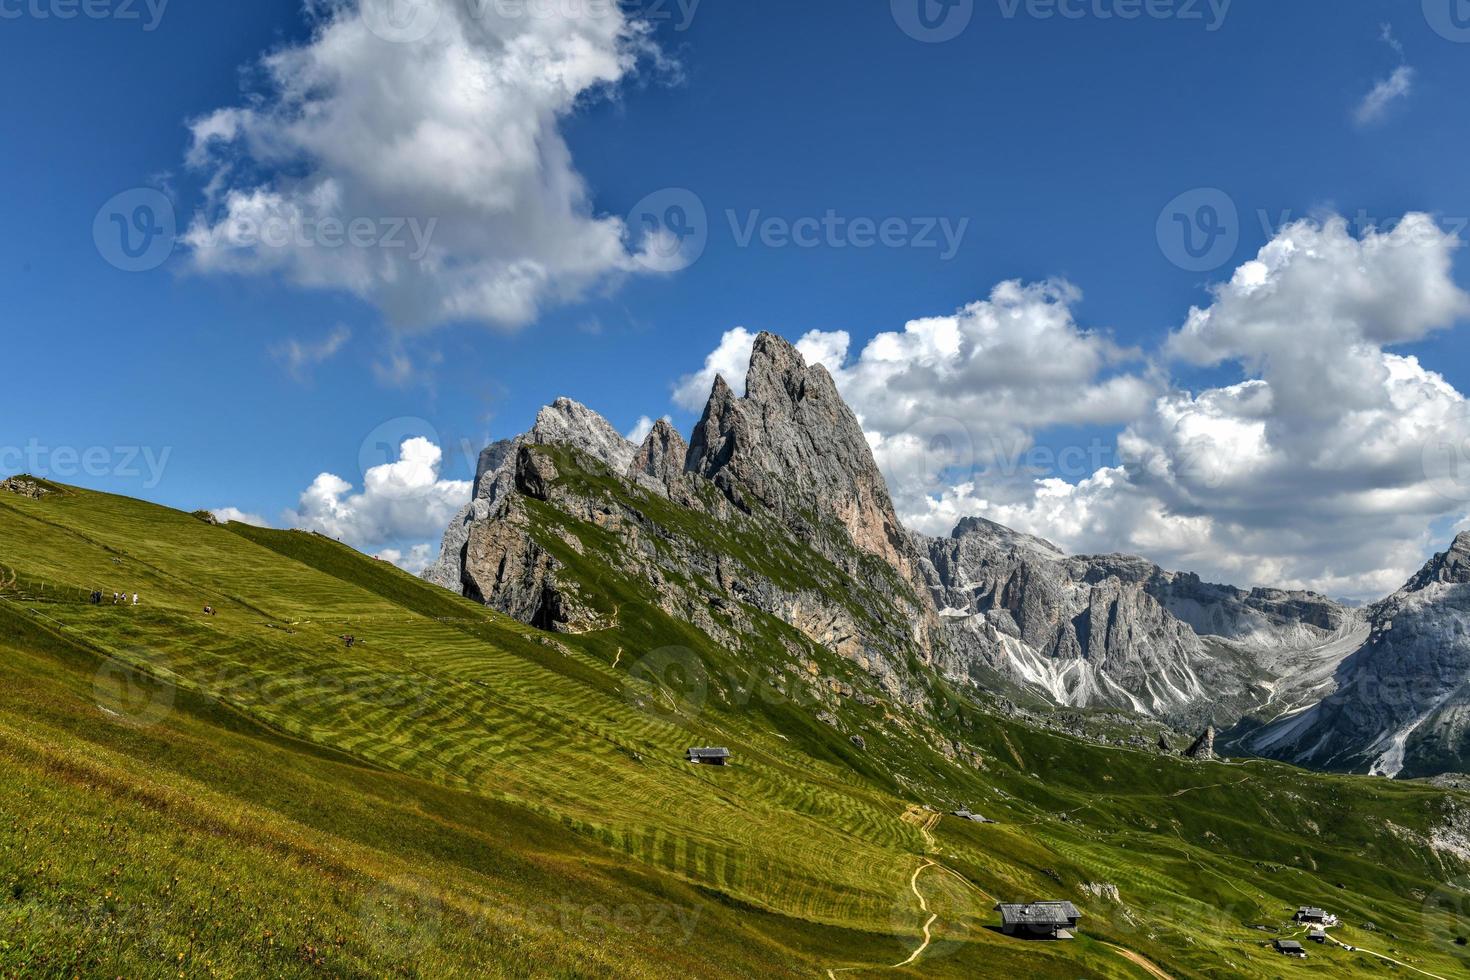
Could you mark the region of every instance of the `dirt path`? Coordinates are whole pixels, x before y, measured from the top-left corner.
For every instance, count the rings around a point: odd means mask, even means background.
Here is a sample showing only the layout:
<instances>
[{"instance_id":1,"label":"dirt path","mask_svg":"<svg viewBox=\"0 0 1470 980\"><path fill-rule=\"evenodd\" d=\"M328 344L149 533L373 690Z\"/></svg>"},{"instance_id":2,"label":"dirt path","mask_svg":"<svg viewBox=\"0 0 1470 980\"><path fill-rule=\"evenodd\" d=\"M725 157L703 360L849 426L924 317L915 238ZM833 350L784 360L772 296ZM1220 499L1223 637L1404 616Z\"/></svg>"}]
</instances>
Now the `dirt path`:
<instances>
[{"instance_id":1,"label":"dirt path","mask_svg":"<svg viewBox=\"0 0 1470 980\"><path fill-rule=\"evenodd\" d=\"M1113 944L1105 942L1101 944L1113 950L1131 962L1143 969L1158 980L1175 980L1172 976L1146 958L1135 952Z\"/></svg>"},{"instance_id":2,"label":"dirt path","mask_svg":"<svg viewBox=\"0 0 1470 980\"><path fill-rule=\"evenodd\" d=\"M1380 953L1369 950L1359 946L1351 947L1352 951L1359 952L1372 956L1422 975L1439 980L1448 980L1441 976L1418 968ZM1329 935L1328 939L1337 945L1346 949L1347 945Z\"/></svg>"},{"instance_id":3,"label":"dirt path","mask_svg":"<svg viewBox=\"0 0 1470 980\"><path fill-rule=\"evenodd\" d=\"M917 960L927 949L932 941L931 927L938 917L936 913L930 913L927 901L918 888L918 879L921 873L928 868L937 866L932 860L926 859L924 863L916 869L911 879L910 887L920 904L922 910L930 915L923 926L923 942L907 959L891 968L901 968L909 965Z\"/></svg>"},{"instance_id":4,"label":"dirt path","mask_svg":"<svg viewBox=\"0 0 1470 980\"><path fill-rule=\"evenodd\" d=\"M829 980L837 980L838 973L902 968L912 965L925 953L933 941L932 928L939 915L930 911L927 900L919 888L919 878L922 873L931 868L950 875L988 899L989 895L958 873L926 857L911 877L910 888L920 904L921 909L928 917L922 928L923 942L902 962L888 966L883 965L830 968L826 971ZM938 822L939 814L926 814L918 808L912 808L904 816L905 822L913 823L921 819L920 830L928 836L928 829ZM1164 980L1173 980L1165 975Z\"/></svg>"}]
</instances>

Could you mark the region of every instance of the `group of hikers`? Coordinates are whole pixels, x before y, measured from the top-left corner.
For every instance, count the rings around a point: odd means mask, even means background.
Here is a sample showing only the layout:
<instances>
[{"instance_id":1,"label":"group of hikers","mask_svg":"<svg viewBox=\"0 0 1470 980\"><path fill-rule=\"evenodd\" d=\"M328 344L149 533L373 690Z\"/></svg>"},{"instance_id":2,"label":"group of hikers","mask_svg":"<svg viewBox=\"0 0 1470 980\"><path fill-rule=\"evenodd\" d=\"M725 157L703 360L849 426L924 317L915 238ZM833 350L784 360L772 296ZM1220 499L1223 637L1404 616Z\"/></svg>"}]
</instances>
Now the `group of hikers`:
<instances>
[{"instance_id":1,"label":"group of hikers","mask_svg":"<svg viewBox=\"0 0 1470 980\"><path fill-rule=\"evenodd\" d=\"M113 592L111 598L111 605L129 605L129 595L125 593ZM92 605L101 605L104 600L104 592L95 589L91 594L90 601ZM134 592L131 596L131 605L136 606L140 604L140 596Z\"/></svg>"}]
</instances>

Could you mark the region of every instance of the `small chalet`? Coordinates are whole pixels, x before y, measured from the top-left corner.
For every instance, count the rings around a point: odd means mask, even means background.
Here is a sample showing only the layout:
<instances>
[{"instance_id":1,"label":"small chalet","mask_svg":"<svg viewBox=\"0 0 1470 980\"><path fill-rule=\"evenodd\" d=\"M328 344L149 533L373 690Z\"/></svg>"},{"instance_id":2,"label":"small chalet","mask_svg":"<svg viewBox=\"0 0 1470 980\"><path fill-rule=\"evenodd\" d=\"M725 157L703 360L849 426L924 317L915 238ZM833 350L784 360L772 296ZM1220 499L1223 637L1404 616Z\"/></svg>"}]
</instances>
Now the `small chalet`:
<instances>
[{"instance_id":1,"label":"small chalet","mask_svg":"<svg viewBox=\"0 0 1470 980\"><path fill-rule=\"evenodd\" d=\"M999 904L995 908L1002 916L1002 931L1005 935L1069 940L1074 938L1072 930L1076 929L1081 916L1075 905L1067 901L1045 901L1026 904Z\"/></svg>"},{"instance_id":2,"label":"small chalet","mask_svg":"<svg viewBox=\"0 0 1470 980\"><path fill-rule=\"evenodd\" d=\"M1274 940L1273 945L1274 949L1280 954L1296 958L1303 959L1307 958L1307 954L1301 943L1293 940Z\"/></svg>"},{"instance_id":3,"label":"small chalet","mask_svg":"<svg viewBox=\"0 0 1470 980\"><path fill-rule=\"evenodd\" d=\"M1294 920L1301 923L1330 927L1338 925L1338 917L1318 907L1300 907L1294 916Z\"/></svg>"},{"instance_id":4,"label":"small chalet","mask_svg":"<svg viewBox=\"0 0 1470 980\"><path fill-rule=\"evenodd\" d=\"M1309 929L1308 938L1309 939L1320 944L1325 944L1327 941L1327 934L1324 928L1319 926L1314 926Z\"/></svg>"},{"instance_id":5,"label":"small chalet","mask_svg":"<svg viewBox=\"0 0 1470 980\"><path fill-rule=\"evenodd\" d=\"M686 754L686 761L700 765L725 766L729 764L731 753L728 748L716 747L708 747L704 748L690 748Z\"/></svg>"}]
</instances>

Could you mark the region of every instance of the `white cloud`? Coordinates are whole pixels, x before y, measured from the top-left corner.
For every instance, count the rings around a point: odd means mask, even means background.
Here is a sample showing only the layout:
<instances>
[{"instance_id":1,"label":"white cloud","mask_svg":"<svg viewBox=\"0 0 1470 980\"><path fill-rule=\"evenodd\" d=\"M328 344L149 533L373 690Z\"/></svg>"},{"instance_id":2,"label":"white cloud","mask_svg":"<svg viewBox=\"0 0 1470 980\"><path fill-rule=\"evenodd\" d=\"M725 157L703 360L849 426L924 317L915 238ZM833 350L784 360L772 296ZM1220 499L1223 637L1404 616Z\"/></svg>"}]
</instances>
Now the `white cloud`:
<instances>
[{"instance_id":1,"label":"white cloud","mask_svg":"<svg viewBox=\"0 0 1470 980\"><path fill-rule=\"evenodd\" d=\"M362 490L355 492L352 485L337 475L322 472L302 494L297 510L286 511L285 520L290 526L327 535L364 552L386 556L392 550L395 562L412 562L420 547L431 548L457 511L470 499L471 482L440 479L443 451L430 440L418 436L402 442L398 461L369 468L364 475Z\"/></svg>"},{"instance_id":2,"label":"white cloud","mask_svg":"<svg viewBox=\"0 0 1470 980\"><path fill-rule=\"evenodd\" d=\"M647 437L654 427L655 421L646 415L641 416L633 428L624 436L628 441L640 445ZM673 421L670 416L664 415L663 421L669 422Z\"/></svg>"},{"instance_id":3,"label":"white cloud","mask_svg":"<svg viewBox=\"0 0 1470 980\"><path fill-rule=\"evenodd\" d=\"M1164 346L1165 356L1194 365L1240 370L1237 380L1197 392L1180 389L1155 368L1129 372L1141 356L1077 325L1072 312L1079 294L1065 283L1002 283L988 300L875 337L849 365L846 335L816 334L803 338L804 352L818 351L860 418L906 524L929 534L947 534L962 516L980 515L1053 540L1074 553L1127 552L1235 584L1305 587L1348 597L1379 597L1398 587L1438 542L1431 531L1464 516L1470 488L1470 404L1440 375L1389 347L1426 338L1470 313L1470 297L1453 282L1452 259L1461 242L1423 214L1409 214L1396 227L1353 235L1342 219L1292 224L1212 292L1210 306L1193 310ZM1072 462L1037 480L1027 473L1038 433L1059 427L1092 430L1111 424L1126 425L1114 444L1075 446ZM717 370L738 387L754 336L739 328L726 334L701 371L680 380L675 399L686 409L701 403ZM1447 450L1447 462L1434 462L1435 447Z\"/></svg>"},{"instance_id":4,"label":"white cloud","mask_svg":"<svg viewBox=\"0 0 1470 980\"><path fill-rule=\"evenodd\" d=\"M972 303L952 315L911 321L900 331L877 334L848 365L848 333L811 331L796 343L807 362L824 364L859 417L898 506L927 530L935 530L939 515L928 514L929 498L946 490L958 471L1020 465L1038 429L1056 425L1115 424L1137 417L1158 391L1158 383L1120 368L1141 358L1137 352L1120 348L1104 333L1081 329L1071 310L1082 297L1076 288L1061 280L1027 285L1008 281L996 287L988 300ZM742 327L727 331L700 371L683 377L675 387L675 402L686 410L700 410L717 373L741 391L755 335Z\"/></svg>"},{"instance_id":5,"label":"white cloud","mask_svg":"<svg viewBox=\"0 0 1470 980\"><path fill-rule=\"evenodd\" d=\"M1428 454L1437 444L1469 436L1465 399L1443 377L1410 358L1383 349L1449 327L1470 310L1470 298L1453 283L1450 260L1459 243L1423 215L1408 215L1394 230L1353 237L1342 220L1291 225L1215 292L1212 306L1194 310L1167 346L1172 354L1197 364L1236 363L1246 376L1240 383L1192 394L1172 389L1126 429L1117 442L1122 465L1076 483L1043 481L1028 500L975 502L987 516L1051 538L1074 551L1129 550L1229 581L1313 588L1352 597L1375 597L1397 588L1435 545L1429 530L1439 519L1461 513L1470 494L1470 470L1439 470Z\"/></svg>"},{"instance_id":6,"label":"white cloud","mask_svg":"<svg viewBox=\"0 0 1470 980\"><path fill-rule=\"evenodd\" d=\"M218 521L226 523L233 522L245 524L268 529L272 526L267 519L257 514L246 512L234 507L213 508L210 512Z\"/></svg>"},{"instance_id":7,"label":"white cloud","mask_svg":"<svg viewBox=\"0 0 1470 980\"><path fill-rule=\"evenodd\" d=\"M1381 121L1388 113L1394 104L1408 98L1412 92L1416 72L1411 66L1400 65L1387 77L1378 81L1358 105L1355 111L1355 118L1358 124L1365 126Z\"/></svg>"},{"instance_id":8,"label":"white cloud","mask_svg":"<svg viewBox=\"0 0 1470 980\"><path fill-rule=\"evenodd\" d=\"M644 24L628 18L616 4L545 4L529 7L422 0L420 14L433 29L419 42L393 42L374 33L357 0L305 0L316 21L310 41L268 53L261 61L265 86L242 107L224 108L193 121L188 162L208 178L208 203L185 235L196 267L204 271L279 275L300 286L348 291L378 305L392 323L410 327L464 319L511 329L529 323L547 305L573 300L611 277L640 268L622 219L592 214L588 191L559 129L561 120L590 98L612 92L646 54L661 64Z\"/></svg>"},{"instance_id":9,"label":"white cloud","mask_svg":"<svg viewBox=\"0 0 1470 980\"><path fill-rule=\"evenodd\" d=\"M309 379L312 369L332 358L342 349L350 338L351 332L346 326L340 325L319 341L308 341L292 338L272 348L271 354L295 381L304 382Z\"/></svg>"},{"instance_id":10,"label":"white cloud","mask_svg":"<svg viewBox=\"0 0 1470 980\"><path fill-rule=\"evenodd\" d=\"M427 542L412 546L406 553L398 549L388 548L379 551L374 557L391 563L414 575L418 575L434 562L436 555L435 546Z\"/></svg>"}]
</instances>

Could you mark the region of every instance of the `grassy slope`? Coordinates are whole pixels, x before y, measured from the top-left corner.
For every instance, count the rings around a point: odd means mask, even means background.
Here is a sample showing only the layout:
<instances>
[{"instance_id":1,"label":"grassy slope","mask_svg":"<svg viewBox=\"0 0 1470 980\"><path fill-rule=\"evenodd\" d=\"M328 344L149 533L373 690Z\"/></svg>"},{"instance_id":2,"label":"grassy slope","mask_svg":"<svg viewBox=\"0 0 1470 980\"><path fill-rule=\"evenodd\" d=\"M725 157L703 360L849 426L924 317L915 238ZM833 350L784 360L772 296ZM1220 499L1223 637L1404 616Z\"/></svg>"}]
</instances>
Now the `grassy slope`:
<instances>
[{"instance_id":1,"label":"grassy slope","mask_svg":"<svg viewBox=\"0 0 1470 980\"><path fill-rule=\"evenodd\" d=\"M1458 871L1412 840L1439 821L1444 793L1423 787L1303 773L1267 762L1213 767L1085 744L960 710L950 723L986 760L983 773L949 764L874 709L865 754L787 699L729 682L761 666L736 662L596 562L598 529L575 527L588 555L561 554L621 616L617 631L550 639L313 535L216 527L149 504L79 491L65 497L0 499L0 823L0 973L24 975L258 974L817 975L832 967L899 963L919 942L923 893L937 939L910 974L1135 977L1140 970L1102 943L1133 949L1177 976L1295 976L1328 960L1344 976L1382 972L1364 956L1317 948L1307 967L1268 953L1252 923L1279 924L1297 903L1325 903L1351 924L1342 937L1450 977L1466 968L1449 939L1456 924L1421 914L1425 896ZM1084 939L1070 945L1017 943L988 930L992 898L1070 897L1085 909ZM707 701L672 712L626 671L645 651L672 646L690 648L713 674ZM945 818L926 833L912 806L969 803L1004 822L984 827ZM740 764L728 770L691 769L680 761L684 747L729 743ZM139 591L140 607L89 606L90 589ZM1083 882L1116 883L1124 906L1081 894ZM1358 929L1369 920L1395 935Z\"/></svg>"}]
</instances>

